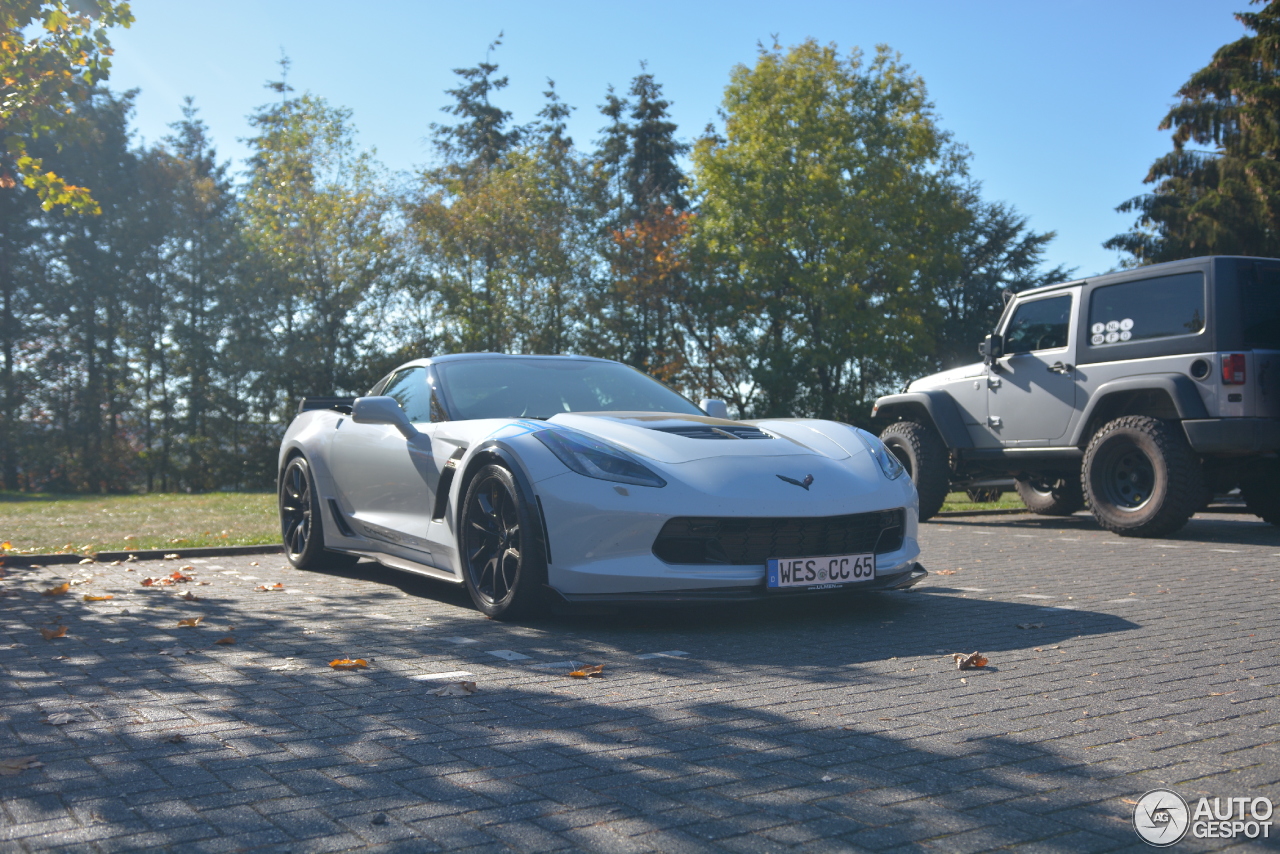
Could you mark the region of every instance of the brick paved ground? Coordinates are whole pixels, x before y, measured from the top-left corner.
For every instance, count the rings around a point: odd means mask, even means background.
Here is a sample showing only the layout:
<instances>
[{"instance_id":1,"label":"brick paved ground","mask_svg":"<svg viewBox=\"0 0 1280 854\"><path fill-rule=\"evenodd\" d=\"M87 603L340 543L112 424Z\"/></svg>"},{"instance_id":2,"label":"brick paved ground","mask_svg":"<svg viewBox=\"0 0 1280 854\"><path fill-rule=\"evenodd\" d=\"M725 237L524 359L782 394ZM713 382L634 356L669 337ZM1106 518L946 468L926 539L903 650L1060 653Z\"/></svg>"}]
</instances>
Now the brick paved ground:
<instances>
[{"instance_id":1,"label":"brick paved ground","mask_svg":"<svg viewBox=\"0 0 1280 854\"><path fill-rule=\"evenodd\" d=\"M1280 802L1279 531L1245 516L1209 513L1168 541L1127 541L1102 532L1084 514L1063 521L1024 516L954 518L924 526L924 564L935 572L917 592L880 595L865 600L558 618L520 627L487 621L453 588L369 565L338 576L297 572L274 556L9 570L0 604L0 760L33 755L44 765L0 778L0 850L369 851L767 851L942 850L1096 851L1138 848L1126 800L1168 785L1188 796L1268 796ZM144 589L138 580L187 564L202 583ZM478 694L454 698L429 694L452 671L479 684ZM988 653L988 670L960 674L945 653ZM607 666L603 679L572 680L556 664L572 661ZM325 665L339 655L371 659L367 672L335 672ZM41 589L82 578L66 597L41 597ZM1216 850L1224 845L1186 840L1177 849ZM61 625L67 637L46 641L37 630ZM42 722L58 712L75 718L62 726ZM177 620L197 616L202 625L180 629Z\"/></svg>"}]
</instances>

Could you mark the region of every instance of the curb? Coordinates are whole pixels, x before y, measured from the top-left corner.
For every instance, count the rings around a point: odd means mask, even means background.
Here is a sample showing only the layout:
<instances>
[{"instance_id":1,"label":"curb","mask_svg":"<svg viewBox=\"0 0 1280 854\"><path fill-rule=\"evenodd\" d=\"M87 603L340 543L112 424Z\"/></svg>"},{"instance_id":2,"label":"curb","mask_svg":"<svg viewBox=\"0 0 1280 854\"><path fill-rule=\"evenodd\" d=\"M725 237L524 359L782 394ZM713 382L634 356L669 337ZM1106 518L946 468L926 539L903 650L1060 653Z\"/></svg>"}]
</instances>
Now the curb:
<instances>
[{"instance_id":1,"label":"curb","mask_svg":"<svg viewBox=\"0 0 1280 854\"><path fill-rule=\"evenodd\" d=\"M105 551L90 555L61 553L61 554L4 555L0 561L4 566L21 567L36 565L65 564L78 564L87 558L95 562L107 562L115 560L127 560L130 555L139 560L161 559L167 554L175 554L181 557L208 557L265 554L277 554L282 552L282 545L263 545L199 547L177 550L160 550L154 549L119 551Z\"/></svg>"}]
</instances>

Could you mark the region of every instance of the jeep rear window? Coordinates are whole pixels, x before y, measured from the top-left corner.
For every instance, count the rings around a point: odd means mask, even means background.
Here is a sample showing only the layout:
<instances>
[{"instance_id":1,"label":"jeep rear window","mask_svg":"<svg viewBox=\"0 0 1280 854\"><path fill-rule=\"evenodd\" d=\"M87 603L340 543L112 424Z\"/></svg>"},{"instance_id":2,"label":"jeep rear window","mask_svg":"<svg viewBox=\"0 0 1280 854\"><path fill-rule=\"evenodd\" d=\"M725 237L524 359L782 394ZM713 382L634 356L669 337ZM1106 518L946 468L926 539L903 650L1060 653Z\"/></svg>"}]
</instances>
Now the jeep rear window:
<instances>
[{"instance_id":1,"label":"jeep rear window","mask_svg":"<svg viewBox=\"0 0 1280 854\"><path fill-rule=\"evenodd\" d=\"M1095 289L1090 298L1088 335L1090 345L1096 347L1201 333L1205 326L1205 293L1203 272L1195 272L1127 282Z\"/></svg>"},{"instance_id":2,"label":"jeep rear window","mask_svg":"<svg viewBox=\"0 0 1280 854\"><path fill-rule=\"evenodd\" d=\"M1242 276L1241 301L1244 318L1244 347L1251 349L1269 349L1280 350L1280 267L1256 264L1254 276Z\"/></svg>"}]
</instances>

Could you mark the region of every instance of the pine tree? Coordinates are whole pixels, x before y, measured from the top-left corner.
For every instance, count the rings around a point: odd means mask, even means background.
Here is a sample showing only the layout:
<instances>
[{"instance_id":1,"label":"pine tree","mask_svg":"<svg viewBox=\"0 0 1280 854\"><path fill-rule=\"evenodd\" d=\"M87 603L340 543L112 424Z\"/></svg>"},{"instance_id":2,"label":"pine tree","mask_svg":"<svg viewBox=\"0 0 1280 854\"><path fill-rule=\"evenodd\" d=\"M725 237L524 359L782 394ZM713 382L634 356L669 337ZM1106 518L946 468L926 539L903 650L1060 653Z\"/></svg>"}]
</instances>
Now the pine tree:
<instances>
[{"instance_id":1,"label":"pine tree","mask_svg":"<svg viewBox=\"0 0 1280 854\"><path fill-rule=\"evenodd\" d=\"M1236 17L1252 33L1219 49L1207 67L1197 71L1177 93L1181 99L1159 124L1162 130L1173 129L1173 151L1156 160L1143 182L1154 185L1153 192L1126 201L1116 209L1138 215L1134 230L1109 239L1104 246L1129 253L1137 264L1146 264L1205 254L1280 256L1280 0L1270 0L1260 12L1237 13Z\"/></svg>"}]
</instances>

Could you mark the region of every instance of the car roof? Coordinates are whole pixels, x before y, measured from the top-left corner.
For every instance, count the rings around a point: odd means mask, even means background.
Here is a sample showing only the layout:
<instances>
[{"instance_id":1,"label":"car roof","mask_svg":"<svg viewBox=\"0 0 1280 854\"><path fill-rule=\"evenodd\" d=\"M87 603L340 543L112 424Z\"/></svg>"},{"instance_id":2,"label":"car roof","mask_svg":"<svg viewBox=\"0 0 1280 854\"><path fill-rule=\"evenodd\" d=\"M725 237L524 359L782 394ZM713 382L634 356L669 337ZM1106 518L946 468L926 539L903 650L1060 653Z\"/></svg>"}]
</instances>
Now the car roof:
<instances>
[{"instance_id":1,"label":"car roof","mask_svg":"<svg viewBox=\"0 0 1280 854\"><path fill-rule=\"evenodd\" d=\"M414 366L426 366L463 361L501 360L505 359L516 360L565 360L603 362L613 362L611 360L594 357L574 355L542 354L517 355L494 352L472 352L440 355L413 360L398 366L397 369Z\"/></svg>"},{"instance_id":2,"label":"car roof","mask_svg":"<svg viewBox=\"0 0 1280 854\"><path fill-rule=\"evenodd\" d=\"M1277 259L1254 256L1198 256L1196 257L1125 269L1020 291L1015 296L1019 298L1045 293L1074 286L1116 278L1131 278L1137 275L1144 275L1182 267L1203 266L1205 262L1211 262L1218 259L1236 259L1273 261Z\"/></svg>"}]
</instances>

